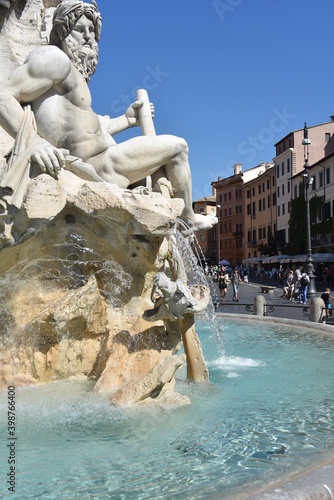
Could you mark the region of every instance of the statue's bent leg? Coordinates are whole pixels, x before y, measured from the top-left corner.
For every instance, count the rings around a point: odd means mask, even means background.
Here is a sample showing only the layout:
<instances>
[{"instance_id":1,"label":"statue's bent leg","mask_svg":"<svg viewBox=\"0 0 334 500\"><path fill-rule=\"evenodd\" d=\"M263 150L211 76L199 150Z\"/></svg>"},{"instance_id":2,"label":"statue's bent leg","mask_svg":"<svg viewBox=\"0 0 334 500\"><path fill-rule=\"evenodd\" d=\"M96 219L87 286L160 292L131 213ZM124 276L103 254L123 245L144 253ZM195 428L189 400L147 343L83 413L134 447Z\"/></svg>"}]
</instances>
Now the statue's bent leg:
<instances>
[{"instance_id":1,"label":"statue's bent leg","mask_svg":"<svg viewBox=\"0 0 334 500\"><path fill-rule=\"evenodd\" d=\"M165 175L175 190L175 196L183 199L185 203L185 208L182 214L182 219L194 230L211 228L216 222L216 218L194 214L192 207L192 191L191 174L188 159L188 147L185 139L170 135L153 136L145 136L137 137L111 147L104 153L88 160L94 167L99 175L108 182L115 183L124 189L130 185L139 181L163 169Z\"/></svg>"}]
</instances>

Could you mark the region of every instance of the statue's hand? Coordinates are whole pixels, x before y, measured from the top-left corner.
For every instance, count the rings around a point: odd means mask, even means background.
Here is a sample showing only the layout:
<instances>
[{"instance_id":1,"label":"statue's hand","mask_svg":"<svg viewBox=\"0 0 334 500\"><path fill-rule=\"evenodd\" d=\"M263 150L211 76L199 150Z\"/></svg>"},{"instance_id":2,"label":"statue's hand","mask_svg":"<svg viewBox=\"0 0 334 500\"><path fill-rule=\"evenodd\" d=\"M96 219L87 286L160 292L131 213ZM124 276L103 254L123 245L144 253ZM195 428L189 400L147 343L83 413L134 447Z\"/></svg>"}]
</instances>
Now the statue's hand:
<instances>
[{"instance_id":1,"label":"statue's hand","mask_svg":"<svg viewBox=\"0 0 334 500\"><path fill-rule=\"evenodd\" d=\"M140 101L137 100L129 106L125 114L125 116L128 122L129 126L129 127L138 126L140 125L139 115L139 111L142 107L144 103ZM153 103L150 103L151 113L153 119L154 117L154 107Z\"/></svg>"},{"instance_id":2,"label":"statue's hand","mask_svg":"<svg viewBox=\"0 0 334 500\"><path fill-rule=\"evenodd\" d=\"M42 172L47 173L53 177L57 179L59 173L62 168L65 168L65 155L69 155L69 151L65 149L60 149L53 146L45 141L40 145L32 150L31 155L31 160L38 165Z\"/></svg>"},{"instance_id":3,"label":"statue's hand","mask_svg":"<svg viewBox=\"0 0 334 500\"><path fill-rule=\"evenodd\" d=\"M131 104L128 108L125 113L125 116L128 122L129 127L138 126L139 126L140 122L139 121L139 112L138 114L139 109L144 105L141 101L135 101L135 102Z\"/></svg>"}]
</instances>

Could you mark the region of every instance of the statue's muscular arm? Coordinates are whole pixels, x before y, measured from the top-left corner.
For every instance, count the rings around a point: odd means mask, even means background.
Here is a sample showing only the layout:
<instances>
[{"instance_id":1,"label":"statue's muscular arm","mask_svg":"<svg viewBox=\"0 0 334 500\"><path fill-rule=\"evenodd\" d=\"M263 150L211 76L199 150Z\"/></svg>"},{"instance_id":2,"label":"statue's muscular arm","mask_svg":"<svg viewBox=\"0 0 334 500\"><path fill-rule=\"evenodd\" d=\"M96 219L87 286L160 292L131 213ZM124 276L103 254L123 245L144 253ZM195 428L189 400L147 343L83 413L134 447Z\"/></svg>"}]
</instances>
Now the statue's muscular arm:
<instances>
[{"instance_id":1,"label":"statue's muscular arm","mask_svg":"<svg viewBox=\"0 0 334 500\"><path fill-rule=\"evenodd\" d=\"M67 56L57 47L48 46L36 49L27 59L23 65L15 69L7 80L1 83L0 88L0 124L14 139L19 130L23 117L24 112L21 105L27 104L42 96L53 87L60 86L65 82L69 75L71 70L71 63ZM64 166L65 162L63 151L56 148L46 141L41 138L40 143L35 151L31 151L31 158L38 164L42 171L48 171L51 175L56 176L60 168Z\"/></svg>"}]
</instances>

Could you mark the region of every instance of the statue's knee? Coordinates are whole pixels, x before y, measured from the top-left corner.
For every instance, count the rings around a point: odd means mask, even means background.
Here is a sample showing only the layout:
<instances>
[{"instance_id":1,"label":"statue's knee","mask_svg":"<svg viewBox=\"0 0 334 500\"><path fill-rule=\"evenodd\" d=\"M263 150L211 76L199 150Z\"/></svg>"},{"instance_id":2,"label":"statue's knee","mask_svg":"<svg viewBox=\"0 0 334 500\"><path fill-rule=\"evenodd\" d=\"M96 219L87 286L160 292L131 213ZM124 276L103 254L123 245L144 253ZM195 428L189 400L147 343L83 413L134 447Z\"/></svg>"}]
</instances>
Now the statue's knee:
<instances>
[{"instance_id":1,"label":"statue's knee","mask_svg":"<svg viewBox=\"0 0 334 500\"><path fill-rule=\"evenodd\" d=\"M189 152L189 148L187 142L182 138L178 138L178 146L179 152L184 154L188 156Z\"/></svg>"}]
</instances>

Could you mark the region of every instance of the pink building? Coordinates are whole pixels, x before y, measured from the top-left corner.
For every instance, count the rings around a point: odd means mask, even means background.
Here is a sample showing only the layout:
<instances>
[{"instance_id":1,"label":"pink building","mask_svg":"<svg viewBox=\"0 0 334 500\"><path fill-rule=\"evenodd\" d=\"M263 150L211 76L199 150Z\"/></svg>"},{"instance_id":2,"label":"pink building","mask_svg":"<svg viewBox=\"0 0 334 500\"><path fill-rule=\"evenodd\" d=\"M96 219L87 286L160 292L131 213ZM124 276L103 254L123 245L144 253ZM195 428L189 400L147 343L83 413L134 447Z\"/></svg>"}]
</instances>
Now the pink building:
<instances>
[{"instance_id":1,"label":"pink building","mask_svg":"<svg viewBox=\"0 0 334 500\"><path fill-rule=\"evenodd\" d=\"M301 129L291 132L275 144L276 150L276 156L273 160L275 164L276 174L277 223L277 229L276 236L279 249L283 250L288 240L288 225L290 214L290 206L292 194L291 178L303 170L304 166L304 149L302 143L304 131L302 127ZM312 165L334 151L334 116L331 116L331 121L318 125L308 127L309 138L311 142L309 150L309 164Z\"/></svg>"}]
</instances>

